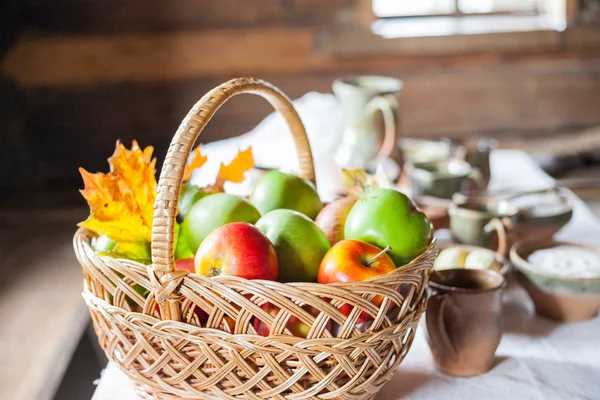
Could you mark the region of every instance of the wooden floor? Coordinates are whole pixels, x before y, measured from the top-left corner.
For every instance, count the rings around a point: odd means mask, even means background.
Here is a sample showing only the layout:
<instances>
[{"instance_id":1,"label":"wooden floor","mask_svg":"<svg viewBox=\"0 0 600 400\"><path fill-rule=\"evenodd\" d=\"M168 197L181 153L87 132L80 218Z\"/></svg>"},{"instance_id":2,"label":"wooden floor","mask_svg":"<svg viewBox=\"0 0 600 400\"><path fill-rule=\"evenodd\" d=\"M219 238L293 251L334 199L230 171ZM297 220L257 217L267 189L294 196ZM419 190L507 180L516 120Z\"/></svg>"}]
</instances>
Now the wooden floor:
<instances>
[{"instance_id":1,"label":"wooden floor","mask_svg":"<svg viewBox=\"0 0 600 400\"><path fill-rule=\"evenodd\" d=\"M86 209L44 210L34 208L16 211L3 207L0 216L0 313L0 399L13 400L52 400L77 345L88 323L89 317L86 307L81 298L82 283L81 270L75 258L71 242L77 220L85 217Z\"/></svg>"}]
</instances>

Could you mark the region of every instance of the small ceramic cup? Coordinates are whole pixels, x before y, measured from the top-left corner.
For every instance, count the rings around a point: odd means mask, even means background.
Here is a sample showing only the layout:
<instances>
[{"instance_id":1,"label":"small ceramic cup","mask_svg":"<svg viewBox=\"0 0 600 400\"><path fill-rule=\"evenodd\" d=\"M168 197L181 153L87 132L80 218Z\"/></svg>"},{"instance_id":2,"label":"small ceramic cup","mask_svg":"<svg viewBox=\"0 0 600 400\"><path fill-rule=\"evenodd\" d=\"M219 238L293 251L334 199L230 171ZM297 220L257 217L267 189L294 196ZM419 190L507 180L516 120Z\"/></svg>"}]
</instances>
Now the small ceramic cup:
<instances>
[{"instance_id":1,"label":"small ceramic cup","mask_svg":"<svg viewBox=\"0 0 600 400\"><path fill-rule=\"evenodd\" d=\"M436 367L446 374L458 376L473 376L488 371L494 363L496 350L503 334L502 309L502 291L506 284L504 278L500 273L490 270L450 269L431 273L428 289L429 295L428 305L425 318L427 339Z\"/></svg>"},{"instance_id":2,"label":"small ceramic cup","mask_svg":"<svg viewBox=\"0 0 600 400\"><path fill-rule=\"evenodd\" d=\"M481 175L477 169L472 167L468 162L457 159L450 159L441 161L418 163L420 162L406 163L405 167L409 176L410 176L413 196L417 198L424 196L430 196L435 198L450 199L453 194L474 185L479 189L483 189L483 181Z\"/></svg>"},{"instance_id":3,"label":"small ceramic cup","mask_svg":"<svg viewBox=\"0 0 600 400\"><path fill-rule=\"evenodd\" d=\"M510 235L518 214L518 208L507 201L477 201L457 202L453 201L449 206L448 210L450 219L450 229L453 237L460 243L489 248L493 248L496 241L497 245L497 252L506 257L508 251L508 247L511 240Z\"/></svg>"}]
</instances>

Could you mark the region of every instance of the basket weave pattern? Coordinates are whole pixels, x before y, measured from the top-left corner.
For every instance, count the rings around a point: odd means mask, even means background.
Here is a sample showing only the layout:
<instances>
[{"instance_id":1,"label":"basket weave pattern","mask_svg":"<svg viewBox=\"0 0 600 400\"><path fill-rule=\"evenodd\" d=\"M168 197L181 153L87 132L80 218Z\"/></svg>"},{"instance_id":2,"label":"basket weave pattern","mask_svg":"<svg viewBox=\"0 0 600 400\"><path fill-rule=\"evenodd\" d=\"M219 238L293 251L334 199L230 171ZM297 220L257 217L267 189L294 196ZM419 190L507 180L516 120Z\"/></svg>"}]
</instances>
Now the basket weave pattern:
<instances>
[{"instance_id":1,"label":"basket weave pattern","mask_svg":"<svg viewBox=\"0 0 600 400\"><path fill-rule=\"evenodd\" d=\"M141 397L147 399L365 399L372 398L390 377L410 348L418 321L426 306L426 285L435 254L433 246L412 262L388 274L362 282L328 284L249 281L242 278L225 276L208 278L173 269L173 232L179 192L186 160L197 137L212 115L228 98L239 93L250 92L263 96L283 115L291 129L300 158L301 176L314 181L314 173L309 145L300 120L288 99L274 87L261 81L241 78L231 81L212 90L195 105L182 123L173 140L162 171L157 191L152 245L153 263L148 267L133 261L97 255L89 245L94 234L81 228L74 237L75 252L84 270L84 298L89 308L100 344L110 359L133 380ZM311 328L306 338L294 337L285 326L293 316ZM252 323L255 319L265 322L272 328L269 338L257 335ZM357 320L363 311L373 317L373 322L357 326ZM266 303L276 306L280 310L273 316L263 308ZM352 310L347 317L338 310L343 303L351 305ZM207 320L201 324L199 317L202 313ZM145 298L141 293L146 290L151 293Z\"/></svg>"}]
</instances>

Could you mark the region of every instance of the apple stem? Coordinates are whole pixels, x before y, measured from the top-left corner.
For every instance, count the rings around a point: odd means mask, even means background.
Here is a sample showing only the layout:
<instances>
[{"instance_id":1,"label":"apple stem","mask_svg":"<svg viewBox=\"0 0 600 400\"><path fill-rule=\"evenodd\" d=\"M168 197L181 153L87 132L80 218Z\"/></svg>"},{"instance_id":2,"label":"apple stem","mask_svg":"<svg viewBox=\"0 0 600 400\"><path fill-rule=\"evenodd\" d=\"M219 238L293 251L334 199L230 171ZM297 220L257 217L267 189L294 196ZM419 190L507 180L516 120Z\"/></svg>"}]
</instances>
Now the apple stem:
<instances>
[{"instance_id":1,"label":"apple stem","mask_svg":"<svg viewBox=\"0 0 600 400\"><path fill-rule=\"evenodd\" d=\"M373 257L367 264L367 266L371 266L372 263L384 254L391 250L391 246L389 245L386 247L380 252Z\"/></svg>"}]
</instances>

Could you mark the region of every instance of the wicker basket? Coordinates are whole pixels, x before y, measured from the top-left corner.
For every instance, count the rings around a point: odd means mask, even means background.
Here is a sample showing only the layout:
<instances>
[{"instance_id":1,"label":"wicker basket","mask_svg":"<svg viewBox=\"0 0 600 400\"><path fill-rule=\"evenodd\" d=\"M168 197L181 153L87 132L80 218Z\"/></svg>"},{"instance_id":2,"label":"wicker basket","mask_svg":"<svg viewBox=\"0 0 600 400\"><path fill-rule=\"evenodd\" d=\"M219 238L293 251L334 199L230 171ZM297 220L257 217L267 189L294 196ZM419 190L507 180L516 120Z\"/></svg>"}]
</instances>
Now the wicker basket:
<instances>
[{"instance_id":1,"label":"wicker basket","mask_svg":"<svg viewBox=\"0 0 600 400\"><path fill-rule=\"evenodd\" d=\"M426 306L426 287L435 252L432 246L417 259L389 274L358 283L319 284L313 283L282 283L223 276L209 278L174 270L173 234L179 193L186 161L197 137L218 108L231 97L241 93L257 94L267 99L274 108L282 114L291 129L300 160L301 176L314 182L313 162L308 140L300 119L287 97L276 88L260 80L242 78L232 80L210 91L195 104L181 124L172 141L159 179L153 224L152 265L147 266L128 260L96 255L91 247L92 232L81 229L74 236L74 248L85 275L83 296L89 308L100 344L108 357L133 381L140 396L146 399L371 399L391 376L410 348L419 319ZM293 337L285 326L291 315L311 327L307 338ZM271 337L257 336L252 324L253 316L271 325ZM368 326L357 325L356 321L363 311L375 318ZM269 302L281 309L274 317L260 307ZM348 318L337 309L344 303L354 307ZM199 327L198 309L208 313L208 321ZM378 307L371 301L377 295L384 299ZM145 288L151 292L146 298L140 294ZM309 306L318 311L307 312Z\"/></svg>"}]
</instances>

